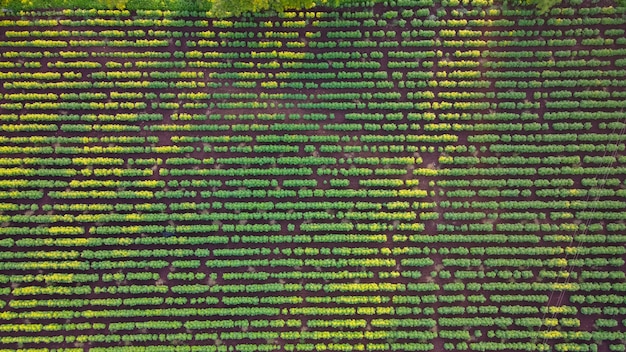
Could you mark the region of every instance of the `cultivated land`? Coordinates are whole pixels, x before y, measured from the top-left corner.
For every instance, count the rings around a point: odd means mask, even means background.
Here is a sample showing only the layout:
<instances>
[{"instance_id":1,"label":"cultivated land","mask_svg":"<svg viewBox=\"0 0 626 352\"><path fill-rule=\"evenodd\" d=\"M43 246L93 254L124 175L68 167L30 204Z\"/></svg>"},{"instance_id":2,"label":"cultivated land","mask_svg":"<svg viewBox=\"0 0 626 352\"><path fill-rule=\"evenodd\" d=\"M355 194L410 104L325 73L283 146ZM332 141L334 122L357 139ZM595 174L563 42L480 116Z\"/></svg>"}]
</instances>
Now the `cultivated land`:
<instances>
[{"instance_id":1,"label":"cultivated land","mask_svg":"<svg viewBox=\"0 0 626 352\"><path fill-rule=\"evenodd\" d=\"M8 351L388 351L624 351L625 336L626 140L626 45L624 9L591 2L560 5L544 18L529 10L507 10L474 2L465 6L407 0L392 4L255 15L217 20L195 12L69 10L4 14L0 18L0 351Z\"/></svg>"}]
</instances>

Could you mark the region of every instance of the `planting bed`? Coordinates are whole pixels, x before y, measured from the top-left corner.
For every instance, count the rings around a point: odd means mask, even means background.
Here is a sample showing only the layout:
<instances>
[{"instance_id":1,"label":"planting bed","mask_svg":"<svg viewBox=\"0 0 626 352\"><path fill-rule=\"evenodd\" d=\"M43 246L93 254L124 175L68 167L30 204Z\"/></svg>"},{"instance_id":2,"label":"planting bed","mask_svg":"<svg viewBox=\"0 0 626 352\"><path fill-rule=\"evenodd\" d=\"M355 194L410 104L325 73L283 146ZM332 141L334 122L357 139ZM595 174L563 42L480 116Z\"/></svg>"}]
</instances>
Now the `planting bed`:
<instances>
[{"instance_id":1,"label":"planting bed","mask_svg":"<svg viewBox=\"0 0 626 352\"><path fill-rule=\"evenodd\" d=\"M623 351L625 342L626 152L626 42L624 9L588 2L559 5L547 17L473 1L465 6L407 0L387 4L331 10L319 9L218 20L196 12L62 10L1 14L0 28L0 351L415 351Z\"/></svg>"}]
</instances>

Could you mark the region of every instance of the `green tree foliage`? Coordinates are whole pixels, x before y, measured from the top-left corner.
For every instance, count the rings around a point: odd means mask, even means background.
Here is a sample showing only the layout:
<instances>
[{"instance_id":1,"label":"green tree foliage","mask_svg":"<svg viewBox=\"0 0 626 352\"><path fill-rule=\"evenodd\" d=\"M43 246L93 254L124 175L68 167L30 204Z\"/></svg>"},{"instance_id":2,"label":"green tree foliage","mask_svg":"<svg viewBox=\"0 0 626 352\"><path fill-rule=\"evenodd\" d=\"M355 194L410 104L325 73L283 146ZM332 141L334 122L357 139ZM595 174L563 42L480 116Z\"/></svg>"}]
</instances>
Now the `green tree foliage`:
<instances>
[{"instance_id":1,"label":"green tree foliage","mask_svg":"<svg viewBox=\"0 0 626 352\"><path fill-rule=\"evenodd\" d=\"M297 9L310 8L316 4L311 0L213 0L212 7L212 12L219 17L224 17L228 15L238 16L247 12L260 12L268 10L274 10L280 12L284 11L286 9ZM327 1L321 1L324 3Z\"/></svg>"},{"instance_id":2,"label":"green tree foliage","mask_svg":"<svg viewBox=\"0 0 626 352\"><path fill-rule=\"evenodd\" d=\"M535 7L540 15L547 14L551 8L561 3L563 0L513 0L513 5L527 5Z\"/></svg>"}]
</instances>

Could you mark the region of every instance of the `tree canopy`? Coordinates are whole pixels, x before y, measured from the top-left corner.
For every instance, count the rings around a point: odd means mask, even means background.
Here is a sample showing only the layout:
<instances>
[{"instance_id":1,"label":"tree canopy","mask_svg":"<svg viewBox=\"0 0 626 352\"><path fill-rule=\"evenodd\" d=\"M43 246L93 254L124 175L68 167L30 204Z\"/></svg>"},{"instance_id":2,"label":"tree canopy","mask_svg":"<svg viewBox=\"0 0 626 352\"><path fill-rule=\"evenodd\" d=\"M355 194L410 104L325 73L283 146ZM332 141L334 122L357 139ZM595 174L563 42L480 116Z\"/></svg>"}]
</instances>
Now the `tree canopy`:
<instances>
[{"instance_id":1,"label":"tree canopy","mask_svg":"<svg viewBox=\"0 0 626 352\"><path fill-rule=\"evenodd\" d=\"M252 12L250 13L260 12L268 10L283 11L286 9L298 9L311 8L317 4L312 0L213 0L212 11L217 15L231 14L237 16L241 15L243 13ZM327 1L321 0L322 5Z\"/></svg>"}]
</instances>

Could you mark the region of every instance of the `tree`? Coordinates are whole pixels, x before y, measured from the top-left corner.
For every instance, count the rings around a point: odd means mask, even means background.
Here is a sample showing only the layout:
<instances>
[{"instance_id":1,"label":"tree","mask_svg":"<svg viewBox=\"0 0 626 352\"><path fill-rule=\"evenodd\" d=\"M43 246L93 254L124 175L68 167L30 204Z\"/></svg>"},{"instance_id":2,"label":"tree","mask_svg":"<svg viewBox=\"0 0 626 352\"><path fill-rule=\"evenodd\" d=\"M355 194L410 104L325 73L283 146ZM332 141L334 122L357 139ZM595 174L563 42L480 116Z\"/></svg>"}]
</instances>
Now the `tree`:
<instances>
[{"instance_id":1,"label":"tree","mask_svg":"<svg viewBox=\"0 0 626 352\"><path fill-rule=\"evenodd\" d=\"M259 12L267 10L274 10L278 12L282 12L289 8L296 9L311 8L316 4L311 0L213 0L211 11L218 17L225 17L229 15L238 16L247 12ZM326 4L327 0L322 0L320 4Z\"/></svg>"},{"instance_id":2,"label":"tree","mask_svg":"<svg viewBox=\"0 0 626 352\"><path fill-rule=\"evenodd\" d=\"M100 0L99 2L101 3L108 8L113 9L124 10L129 0Z\"/></svg>"},{"instance_id":3,"label":"tree","mask_svg":"<svg viewBox=\"0 0 626 352\"><path fill-rule=\"evenodd\" d=\"M530 5L536 7L539 15L543 15L549 13L552 7L561 3L563 0L513 0L513 4L518 5Z\"/></svg>"}]
</instances>

